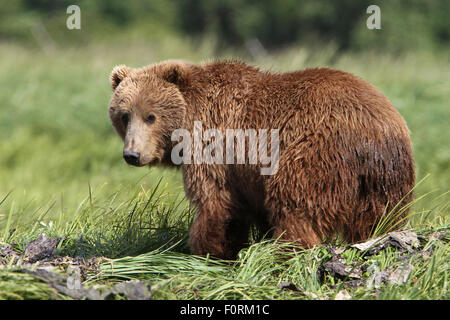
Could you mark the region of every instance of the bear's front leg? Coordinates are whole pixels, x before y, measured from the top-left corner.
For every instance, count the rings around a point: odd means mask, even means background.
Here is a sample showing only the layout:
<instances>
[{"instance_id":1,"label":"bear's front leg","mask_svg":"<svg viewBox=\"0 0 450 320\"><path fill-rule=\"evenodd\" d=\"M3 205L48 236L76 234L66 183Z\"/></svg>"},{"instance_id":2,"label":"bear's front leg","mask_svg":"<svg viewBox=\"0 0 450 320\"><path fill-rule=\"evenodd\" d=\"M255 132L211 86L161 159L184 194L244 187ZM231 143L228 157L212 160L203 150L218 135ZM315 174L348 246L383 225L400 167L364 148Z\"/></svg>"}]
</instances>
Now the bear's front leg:
<instances>
[{"instance_id":1,"label":"bear's front leg","mask_svg":"<svg viewBox=\"0 0 450 320\"><path fill-rule=\"evenodd\" d=\"M237 219L225 208L216 203L211 205L206 204L198 208L197 216L190 230L190 237L189 241L192 254L205 255L209 254L214 257L222 259L235 259L239 251L247 245L249 229L248 225L244 222Z\"/></svg>"},{"instance_id":2,"label":"bear's front leg","mask_svg":"<svg viewBox=\"0 0 450 320\"><path fill-rule=\"evenodd\" d=\"M221 188L211 185L207 188L201 188L208 193L203 195L196 201L193 201L196 206L197 214L194 222L190 230L190 247L193 254L201 255L205 255L209 254L214 257L224 259L235 259L240 249L246 246L248 242L249 228L249 223L244 220L239 218L238 210L232 200L231 193Z\"/></svg>"}]
</instances>

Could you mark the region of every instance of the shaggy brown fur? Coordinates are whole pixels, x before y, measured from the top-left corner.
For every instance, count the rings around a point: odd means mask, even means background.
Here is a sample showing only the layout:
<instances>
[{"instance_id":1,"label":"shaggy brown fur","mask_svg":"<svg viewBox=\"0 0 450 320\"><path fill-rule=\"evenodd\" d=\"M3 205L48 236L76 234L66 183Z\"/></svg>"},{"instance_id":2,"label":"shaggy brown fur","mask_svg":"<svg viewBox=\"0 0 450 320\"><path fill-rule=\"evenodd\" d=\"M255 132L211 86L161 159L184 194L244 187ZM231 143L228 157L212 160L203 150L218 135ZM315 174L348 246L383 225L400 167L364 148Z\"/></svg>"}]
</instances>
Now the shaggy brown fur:
<instances>
[{"instance_id":1,"label":"shaggy brown fur","mask_svg":"<svg viewBox=\"0 0 450 320\"><path fill-rule=\"evenodd\" d=\"M217 62L198 65L174 61L168 61L138 69L121 66L115 68L110 76L114 92L110 105L110 115L115 128L125 142L125 149L131 149L142 154L138 166L159 163L171 165L170 154L175 143L169 139L174 128L186 128L192 132L194 121L203 121L203 131L209 128L226 129L279 129L280 135L279 171L274 175L261 176L258 165L183 164L182 169L186 194L197 209L197 215L190 231L190 245L193 253L203 255L208 253L219 258L234 258L239 250L247 244L250 226L256 225L262 233L295 241L305 247L311 247L340 232L350 243L367 238L387 207L388 213L404 196L403 205L412 200L415 174L408 128L402 118L388 100L371 85L354 75L340 71L322 68L278 74L265 72L242 63L230 62Z\"/></svg>"}]
</instances>

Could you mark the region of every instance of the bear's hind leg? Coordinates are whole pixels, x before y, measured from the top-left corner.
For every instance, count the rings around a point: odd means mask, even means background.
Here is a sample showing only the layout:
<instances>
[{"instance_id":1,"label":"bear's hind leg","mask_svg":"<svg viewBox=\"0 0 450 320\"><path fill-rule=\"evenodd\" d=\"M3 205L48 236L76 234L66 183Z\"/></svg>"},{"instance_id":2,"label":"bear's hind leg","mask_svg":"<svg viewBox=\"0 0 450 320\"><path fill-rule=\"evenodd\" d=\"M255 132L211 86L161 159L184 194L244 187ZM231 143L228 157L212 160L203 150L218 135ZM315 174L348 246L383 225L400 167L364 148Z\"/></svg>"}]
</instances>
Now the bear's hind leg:
<instances>
[{"instance_id":1,"label":"bear's hind leg","mask_svg":"<svg viewBox=\"0 0 450 320\"><path fill-rule=\"evenodd\" d=\"M276 214L272 216L273 218L271 222L272 225L274 238L280 237L280 239L294 242L305 248L310 248L321 243L322 243L322 237L315 229L311 220L296 209L288 210L290 209L281 209L282 214L280 215Z\"/></svg>"}]
</instances>

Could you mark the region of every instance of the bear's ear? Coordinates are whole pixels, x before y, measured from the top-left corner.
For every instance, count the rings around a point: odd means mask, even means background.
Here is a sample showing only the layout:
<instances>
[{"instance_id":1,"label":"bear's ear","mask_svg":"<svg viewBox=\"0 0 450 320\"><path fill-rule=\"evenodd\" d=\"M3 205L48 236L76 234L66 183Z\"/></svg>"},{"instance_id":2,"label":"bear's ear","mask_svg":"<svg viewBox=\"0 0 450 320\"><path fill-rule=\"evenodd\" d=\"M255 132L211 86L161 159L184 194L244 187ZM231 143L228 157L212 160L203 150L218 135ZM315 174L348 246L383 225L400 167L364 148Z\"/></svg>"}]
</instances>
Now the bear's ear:
<instances>
[{"instance_id":1,"label":"bear's ear","mask_svg":"<svg viewBox=\"0 0 450 320\"><path fill-rule=\"evenodd\" d=\"M180 61L170 61L162 63L159 67L157 71L160 77L164 80L168 82L176 85L181 86L187 83L189 78L189 69L188 64Z\"/></svg>"},{"instance_id":2,"label":"bear's ear","mask_svg":"<svg viewBox=\"0 0 450 320\"><path fill-rule=\"evenodd\" d=\"M131 70L131 69L124 65L120 65L113 68L110 78L110 82L113 90L115 90L122 80L130 74Z\"/></svg>"}]
</instances>

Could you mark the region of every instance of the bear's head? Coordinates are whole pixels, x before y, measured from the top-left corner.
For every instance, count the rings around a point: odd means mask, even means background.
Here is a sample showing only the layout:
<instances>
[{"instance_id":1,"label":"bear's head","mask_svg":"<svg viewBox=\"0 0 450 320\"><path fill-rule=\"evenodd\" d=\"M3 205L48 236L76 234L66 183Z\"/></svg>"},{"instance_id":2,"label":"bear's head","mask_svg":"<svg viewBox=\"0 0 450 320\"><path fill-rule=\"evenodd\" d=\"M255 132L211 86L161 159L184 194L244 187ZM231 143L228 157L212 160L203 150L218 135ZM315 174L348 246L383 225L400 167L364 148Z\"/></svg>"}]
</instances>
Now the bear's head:
<instances>
[{"instance_id":1,"label":"bear's head","mask_svg":"<svg viewBox=\"0 0 450 320\"><path fill-rule=\"evenodd\" d=\"M124 142L123 155L127 163L136 166L142 166L160 163L170 164L170 154L172 146L171 136L173 131L182 126L186 112L186 102L180 90L181 87L186 85L189 80L189 66L182 62L165 62L137 69L130 68L124 65L117 66L113 69L110 79L113 93L109 108L109 115L115 129Z\"/></svg>"}]
</instances>

